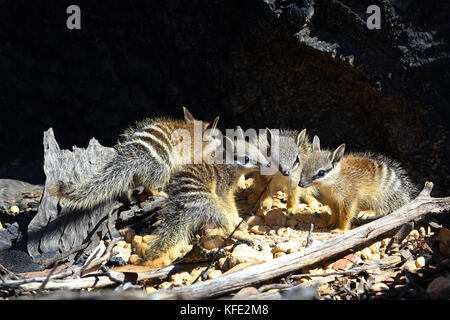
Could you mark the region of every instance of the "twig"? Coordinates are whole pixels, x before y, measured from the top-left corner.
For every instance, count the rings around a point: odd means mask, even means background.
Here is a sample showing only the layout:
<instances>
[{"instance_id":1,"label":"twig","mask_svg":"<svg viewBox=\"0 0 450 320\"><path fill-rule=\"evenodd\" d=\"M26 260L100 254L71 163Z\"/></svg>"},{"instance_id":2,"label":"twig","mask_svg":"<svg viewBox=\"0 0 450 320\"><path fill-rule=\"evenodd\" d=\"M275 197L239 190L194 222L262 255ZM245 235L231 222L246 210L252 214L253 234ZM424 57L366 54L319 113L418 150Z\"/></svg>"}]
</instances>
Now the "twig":
<instances>
[{"instance_id":1,"label":"twig","mask_svg":"<svg viewBox=\"0 0 450 320\"><path fill-rule=\"evenodd\" d=\"M22 279L14 280L7 280L3 283L0 283L0 287L13 288L20 288L21 285L31 283L41 283L47 279L47 276L43 277L38 277ZM64 278L73 274L73 270L67 270L67 271L54 275L50 276L49 279L52 280ZM37 286L35 290L39 289L38 288Z\"/></svg>"},{"instance_id":2,"label":"twig","mask_svg":"<svg viewBox=\"0 0 450 320\"><path fill-rule=\"evenodd\" d=\"M96 258L98 254L102 249L102 248L101 244L98 245L91 254L87 261L81 267L77 268L76 267L76 271L73 274L73 278L79 277L79 276L83 274L83 272L91 268L98 266L102 264L109 259L112 249L119 239L120 238L116 238L111 240L108 246L100 257Z\"/></svg>"},{"instance_id":3,"label":"twig","mask_svg":"<svg viewBox=\"0 0 450 320\"><path fill-rule=\"evenodd\" d=\"M99 268L102 270L103 274L104 275L108 276L108 278L112 281L116 283L122 284L123 282L123 280L120 280L112 276L110 271L109 268L104 265L103 265Z\"/></svg>"},{"instance_id":4,"label":"twig","mask_svg":"<svg viewBox=\"0 0 450 320\"><path fill-rule=\"evenodd\" d=\"M342 289L348 294L349 294L353 297L358 298L356 299L360 300L360 297L358 295L347 288L346 284L343 283L340 279L336 278L336 281L340 284Z\"/></svg>"},{"instance_id":5,"label":"twig","mask_svg":"<svg viewBox=\"0 0 450 320\"><path fill-rule=\"evenodd\" d=\"M18 279L20 278L17 276L12 272L5 267L1 264L0 265L0 271L4 272L5 273L11 277L12 278L17 280Z\"/></svg>"},{"instance_id":6,"label":"twig","mask_svg":"<svg viewBox=\"0 0 450 320\"><path fill-rule=\"evenodd\" d=\"M318 277L337 276L341 276L356 275L368 272L366 271L368 270L360 268L362 269L353 269L345 271L337 271L328 273L320 274L304 274L292 275L288 278L294 279L298 279L308 277Z\"/></svg>"},{"instance_id":7,"label":"twig","mask_svg":"<svg viewBox=\"0 0 450 320\"><path fill-rule=\"evenodd\" d=\"M46 278L42 283L38 290L38 293L44 290L45 286L48 282L50 278L53 274L59 265L58 261L57 263L56 261L53 267L50 272Z\"/></svg>"},{"instance_id":8,"label":"twig","mask_svg":"<svg viewBox=\"0 0 450 320\"><path fill-rule=\"evenodd\" d=\"M68 251L59 255L58 257L48 259L43 261L41 264L44 269L46 269L58 262L79 251L84 250L89 244L89 242L87 242Z\"/></svg>"},{"instance_id":9,"label":"twig","mask_svg":"<svg viewBox=\"0 0 450 320\"><path fill-rule=\"evenodd\" d=\"M261 286L258 290L259 294L260 293L273 289L283 289L288 288L294 286L294 284L284 283L280 283L276 284L272 284Z\"/></svg>"}]
</instances>

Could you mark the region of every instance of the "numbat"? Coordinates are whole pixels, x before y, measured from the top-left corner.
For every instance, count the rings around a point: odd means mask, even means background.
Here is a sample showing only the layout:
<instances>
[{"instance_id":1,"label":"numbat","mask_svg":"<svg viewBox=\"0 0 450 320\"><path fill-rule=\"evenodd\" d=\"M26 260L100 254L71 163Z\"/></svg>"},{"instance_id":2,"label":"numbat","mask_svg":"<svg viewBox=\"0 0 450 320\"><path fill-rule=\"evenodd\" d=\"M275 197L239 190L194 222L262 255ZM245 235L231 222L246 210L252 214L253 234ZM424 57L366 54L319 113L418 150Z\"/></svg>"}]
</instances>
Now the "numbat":
<instances>
[{"instance_id":1,"label":"numbat","mask_svg":"<svg viewBox=\"0 0 450 320\"><path fill-rule=\"evenodd\" d=\"M292 130L283 129L279 131L279 135L275 136L270 129L266 129L265 135L260 137L260 141L263 146L267 145L271 155L272 163L278 170L270 182L266 191L261 197L260 207L264 210L270 210L272 206L272 196L278 191L283 191L287 197L287 211L291 214L297 213L299 198L310 204L317 201L314 196L316 189L312 186L306 189L298 187L300 176L304 162L312 150L310 141L306 133L306 129L300 132ZM262 175L255 172L255 186L254 193L250 196L256 199L265 188L270 179L270 175Z\"/></svg>"},{"instance_id":2,"label":"numbat","mask_svg":"<svg viewBox=\"0 0 450 320\"><path fill-rule=\"evenodd\" d=\"M330 207L332 213L329 226L337 226L342 230L349 230L352 220L358 212L363 211L370 213L374 216L385 215L401 207L412 200L417 191L405 172L397 162L384 156L366 153L357 153L344 155L345 144L340 145L337 149L332 152L327 150L320 150L320 140L316 135L313 140L313 151L305 161L299 184L300 187L317 186L324 203Z\"/></svg>"},{"instance_id":3,"label":"numbat","mask_svg":"<svg viewBox=\"0 0 450 320\"><path fill-rule=\"evenodd\" d=\"M223 143L228 140L226 148L222 148L223 152L229 151L229 155L233 155L234 160L233 164L211 164L185 165L172 176L165 190L168 196L167 204L160 214L161 221L152 234L153 239L143 253L145 261L144 265L156 267L168 265L177 258L182 248L189 243L190 239L194 233L208 226L221 229L223 237L229 236L241 220L235 202L234 195L240 176L260 169L264 167L270 167L271 163L260 151L256 145L245 140L243 130L237 127L237 141L234 142L225 137ZM250 240L250 236L235 231L233 237L239 240Z\"/></svg>"},{"instance_id":4,"label":"numbat","mask_svg":"<svg viewBox=\"0 0 450 320\"><path fill-rule=\"evenodd\" d=\"M161 118L147 119L126 130L115 147L118 154L97 173L82 182L75 184L59 181L52 182L50 186L50 193L60 198L63 203L73 210L88 210L122 196L129 197L133 188L143 186L148 193L154 193L163 189L168 182L173 172L186 163L193 163L194 143L181 145L184 137L177 133L185 132L189 138L194 137L194 125L195 119L187 109L183 107L184 113L184 120ZM213 144L214 138L206 136L203 140L203 152L209 152L210 148L217 148ZM204 131L211 129L209 132L216 128L219 116L211 123L203 123L201 130L202 136Z\"/></svg>"}]
</instances>

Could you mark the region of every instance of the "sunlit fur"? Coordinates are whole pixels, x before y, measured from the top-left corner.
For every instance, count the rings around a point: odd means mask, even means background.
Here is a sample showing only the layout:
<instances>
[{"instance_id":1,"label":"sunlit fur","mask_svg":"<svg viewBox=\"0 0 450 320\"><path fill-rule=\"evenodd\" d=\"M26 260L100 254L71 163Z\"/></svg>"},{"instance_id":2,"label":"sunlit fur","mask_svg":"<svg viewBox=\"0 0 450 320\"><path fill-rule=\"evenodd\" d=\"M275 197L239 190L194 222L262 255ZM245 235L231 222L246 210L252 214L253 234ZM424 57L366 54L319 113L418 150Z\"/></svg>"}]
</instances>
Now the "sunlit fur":
<instances>
[{"instance_id":1,"label":"sunlit fur","mask_svg":"<svg viewBox=\"0 0 450 320\"><path fill-rule=\"evenodd\" d=\"M61 202L73 210L87 210L122 196L128 197L132 189L138 186L142 186L149 192L162 189L167 184L172 173L185 163L192 162L194 144L192 138L190 157L185 149L175 147L180 143L180 138L171 134L179 129L186 129L194 138L194 119L187 109L184 109L185 115L185 120L162 118L146 119L127 129L122 135L115 147L117 152L114 158L103 167L100 171L78 183L73 184L60 181L51 182L49 191L53 195L60 197ZM203 129L208 128L209 123L203 123ZM213 124L217 124L218 117Z\"/></svg>"},{"instance_id":2,"label":"sunlit fur","mask_svg":"<svg viewBox=\"0 0 450 320\"><path fill-rule=\"evenodd\" d=\"M312 185L318 187L322 200L330 207L332 214L330 221L330 226L338 225L339 229L346 230L350 228L352 220L358 212L372 210L378 215L385 215L399 208L409 202L417 194L417 190L399 163L385 156L369 153L351 153L343 156L345 145L341 146L333 152L326 150L317 149L306 159L301 176L300 184L306 187ZM324 171L323 177L317 176L320 170Z\"/></svg>"},{"instance_id":3,"label":"sunlit fur","mask_svg":"<svg viewBox=\"0 0 450 320\"><path fill-rule=\"evenodd\" d=\"M278 149L271 148L272 163L279 171L275 174L266 191L261 198L260 205L265 210L269 210L272 206L272 197L276 192L281 190L287 194L287 209L288 213L295 213L298 207L299 202L299 198L309 204L317 199L313 196L316 192L315 187L305 188L299 188L298 185L304 162L309 154L312 152L311 144L305 130L301 132L287 129L280 129L277 143L274 141L269 142L267 139L267 134L260 136L260 142L264 144L278 145ZM254 178L255 189L252 197L256 197L263 191L271 176L255 173ZM273 156L276 151L278 154L278 163L275 162L276 157ZM282 172L288 172L290 175L283 175ZM276 140L273 136L271 140Z\"/></svg>"},{"instance_id":4,"label":"sunlit fur","mask_svg":"<svg viewBox=\"0 0 450 320\"><path fill-rule=\"evenodd\" d=\"M267 166L268 160L261 154L257 148L244 140L235 142L247 144L247 151L243 154L237 154L238 160L247 155L250 159L249 163L238 162L233 164L210 164L186 165L173 174L165 190L168 196L167 205L160 214L161 221L152 234L154 238L145 252L145 266L158 266L170 264L176 256L177 249L188 243L194 233L207 226L213 226L221 229L225 237L233 231L240 221L234 198L234 194L240 175L257 170L263 166ZM236 233L235 237L239 239L245 238L243 234Z\"/></svg>"}]
</instances>

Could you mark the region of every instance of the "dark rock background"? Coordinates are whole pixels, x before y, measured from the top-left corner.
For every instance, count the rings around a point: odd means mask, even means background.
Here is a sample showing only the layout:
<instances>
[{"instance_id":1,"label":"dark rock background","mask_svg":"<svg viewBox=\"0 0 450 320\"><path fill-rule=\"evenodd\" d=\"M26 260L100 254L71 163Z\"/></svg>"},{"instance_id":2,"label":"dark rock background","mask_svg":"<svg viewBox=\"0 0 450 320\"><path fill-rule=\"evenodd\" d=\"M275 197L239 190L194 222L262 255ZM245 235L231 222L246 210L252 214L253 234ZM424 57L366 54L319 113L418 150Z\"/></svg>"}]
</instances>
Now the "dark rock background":
<instances>
[{"instance_id":1,"label":"dark rock background","mask_svg":"<svg viewBox=\"0 0 450 320\"><path fill-rule=\"evenodd\" d=\"M182 117L181 106L187 106L197 118L209 120L220 114L220 128L225 129L238 125L255 128L276 127L308 128L311 135L319 134L323 146L334 147L345 141L349 150L367 150L385 153L403 162L420 187L427 179L435 182L434 195L450 195L449 139L450 59L450 5L449 1L307 0L285 1L262 0L92 1L46 1L0 0L0 178L12 178L43 185L43 132L52 126L61 148L85 147L93 136L109 147L127 126L146 116L167 115ZM376 3L382 10L381 30L369 30L365 24L367 18L366 7ZM81 9L81 30L66 29L66 6L77 3Z\"/></svg>"}]
</instances>

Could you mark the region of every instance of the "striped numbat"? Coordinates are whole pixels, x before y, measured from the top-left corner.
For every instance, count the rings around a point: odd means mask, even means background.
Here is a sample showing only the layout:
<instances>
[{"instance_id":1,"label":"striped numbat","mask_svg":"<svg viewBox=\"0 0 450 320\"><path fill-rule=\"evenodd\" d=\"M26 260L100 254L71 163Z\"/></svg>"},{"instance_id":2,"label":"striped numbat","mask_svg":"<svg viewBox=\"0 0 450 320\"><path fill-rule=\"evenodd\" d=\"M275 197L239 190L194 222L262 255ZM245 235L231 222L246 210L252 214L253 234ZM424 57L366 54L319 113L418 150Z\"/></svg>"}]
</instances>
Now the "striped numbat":
<instances>
[{"instance_id":1,"label":"striped numbat","mask_svg":"<svg viewBox=\"0 0 450 320\"><path fill-rule=\"evenodd\" d=\"M270 129L266 129L265 135L261 136L262 144L268 144L271 156L272 165L277 167L279 171L275 174L266 191L261 197L260 205L263 210L270 210L272 206L272 197L279 189L287 194L287 209L288 213L292 214L297 212L299 202L299 198L309 204L316 200L314 196L316 189L312 186L308 188L299 188L298 185L303 165L307 157L312 151L311 144L305 129L300 132L288 129L280 129L278 136L273 135ZM269 181L270 176L254 173L254 183L255 187L254 192L251 196L256 198L262 192ZM276 152L277 156L273 157Z\"/></svg>"},{"instance_id":2,"label":"striped numbat","mask_svg":"<svg viewBox=\"0 0 450 320\"><path fill-rule=\"evenodd\" d=\"M299 187L317 186L321 196L326 204L330 207L332 214L329 225L338 227L342 230L349 230L352 220L360 211L371 212L375 217L387 214L399 208L412 200L417 193L417 189L410 180L405 171L398 162L381 155L366 153L351 153L344 156L345 144L340 145L337 149L332 152L327 150L320 150L320 140L316 135L313 140L313 152L305 162L299 183Z\"/></svg>"},{"instance_id":3,"label":"striped numbat","mask_svg":"<svg viewBox=\"0 0 450 320\"><path fill-rule=\"evenodd\" d=\"M160 118L145 119L126 130L115 146L117 152L114 158L98 172L80 183L74 184L58 181L51 182L50 193L55 196L59 196L61 201L73 210L89 210L99 205L123 196L129 197L133 188L143 186L147 192L159 191L165 187L169 180L172 173L185 163L193 163L194 147L193 138L190 147L180 148L183 136L174 133L184 130L190 137L194 138L194 125L195 119L187 109L183 107L184 113L184 120ZM202 123L202 134L207 129L215 129L219 118L218 116L212 123ZM208 144L213 143L213 138L203 140L203 150L208 150Z\"/></svg>"},{"instance_id":4,"label":"striped numbat","mask_svg":"<svg viewBox=\"0 0 450 320\"><path fill-rule=\"evenodd\" d=\"M187 245L194 233L206 227L215 227L222 231L222 237L229 236L241 220L235 203L234 194L239 179L241 175L257 170L264 166L270 167L270 161L263 155L255 144L244 140L242 129L237 128L238 137L235 142L225 138L224 142L228 140L228 144L222 150L231 152L235 160L232 164L205 163L196 165L186 165L173 174L165 190L168 196L167 204L160 214L161 220L154 231L148 248L144 250L143 255L145 260L142 264L155 267L168 265L180 255L181 248ZM232 237L241 240L248 240L244 234L236 233ZM245 148L237 147L245 145Z\"/></svg>"}]
</instances>

